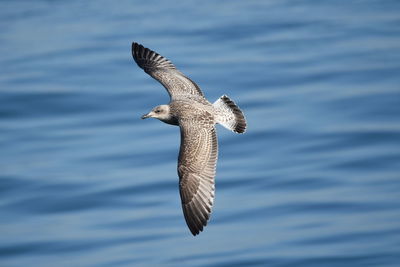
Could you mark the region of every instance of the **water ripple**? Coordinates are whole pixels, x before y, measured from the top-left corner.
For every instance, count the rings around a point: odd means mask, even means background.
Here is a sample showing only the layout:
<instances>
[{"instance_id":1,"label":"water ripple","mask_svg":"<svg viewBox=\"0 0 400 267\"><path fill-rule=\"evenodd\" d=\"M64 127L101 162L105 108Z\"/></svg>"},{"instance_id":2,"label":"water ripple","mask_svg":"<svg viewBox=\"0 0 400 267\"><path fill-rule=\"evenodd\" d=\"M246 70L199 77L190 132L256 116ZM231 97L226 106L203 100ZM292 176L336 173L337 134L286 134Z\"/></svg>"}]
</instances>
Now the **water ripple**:
<instances>
[{"instance_id":1,"label":"water ripple","mask_svg":"<svg viewBox=\"0 0 400 267\"><path fill-rule=\"evenodd\" d=\"M129 266L189 265L198 266L397 266L399 261L399 187L400 154L399 27L399 1L270 1L266 2L242 1L221 2L203 1L201 5L194 1L159 3L122 1L117 3L106 0L99 2L70 2L66 3L5 1L0 3L0 147L0 234L0 262L5 266ZM215 201L211 221L199 236L192 237L183 218L176 167L179 145L179 129L153 120L141 121L140 116L156 105L168 102L168 94L160 85L135 65L131 57L131 41L140 42L172 60L180 70L197 82L211 101L226 93L245 111L249 130L240 136L218 126L219 144Z\"/></svg>"}]
</instances>

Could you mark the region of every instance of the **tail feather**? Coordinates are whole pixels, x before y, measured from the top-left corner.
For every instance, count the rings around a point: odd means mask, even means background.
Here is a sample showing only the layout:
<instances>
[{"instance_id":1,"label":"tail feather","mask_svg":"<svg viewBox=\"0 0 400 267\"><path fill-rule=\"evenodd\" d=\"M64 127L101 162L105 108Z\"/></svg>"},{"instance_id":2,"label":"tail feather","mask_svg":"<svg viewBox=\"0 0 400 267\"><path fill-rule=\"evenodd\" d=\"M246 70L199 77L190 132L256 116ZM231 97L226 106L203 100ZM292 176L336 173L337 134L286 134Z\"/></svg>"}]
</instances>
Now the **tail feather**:
<instances>
[{"instance_id":1,"label":"tail feather","mask_svg":"<svg viewBox=\"0 0 400 267\"><path fill-rule=\"evenodd\" d=\"M242 111L240 109L228 96L224 95L217 100L213 104L216 111L216 121L223 126L228 129L237 133L243 133L246 131L247 123Z\"/></svg>"}]
</instances>

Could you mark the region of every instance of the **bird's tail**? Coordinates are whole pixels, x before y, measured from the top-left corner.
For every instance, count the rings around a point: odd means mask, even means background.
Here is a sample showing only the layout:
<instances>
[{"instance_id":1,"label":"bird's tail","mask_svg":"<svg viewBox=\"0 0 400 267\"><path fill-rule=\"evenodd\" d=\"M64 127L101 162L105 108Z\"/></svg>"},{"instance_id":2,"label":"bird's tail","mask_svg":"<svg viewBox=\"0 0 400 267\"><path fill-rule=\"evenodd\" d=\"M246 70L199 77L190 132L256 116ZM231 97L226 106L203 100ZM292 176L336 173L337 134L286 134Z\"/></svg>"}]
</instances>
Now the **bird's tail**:
<instances>
[{"instance_id":1,"label":"bird's tail","mask_svg":"<svg viewBox=\"0 0 400 267\"><path fill-rule=\"evenodd\" d=\"M213 105L216 111L216 122L220 124L226 128L237 133L244 133L246 129L247 124L243 113L237 105L227 96L223 94L218 100L213 103Z\"/></svg>"}]
</instances>

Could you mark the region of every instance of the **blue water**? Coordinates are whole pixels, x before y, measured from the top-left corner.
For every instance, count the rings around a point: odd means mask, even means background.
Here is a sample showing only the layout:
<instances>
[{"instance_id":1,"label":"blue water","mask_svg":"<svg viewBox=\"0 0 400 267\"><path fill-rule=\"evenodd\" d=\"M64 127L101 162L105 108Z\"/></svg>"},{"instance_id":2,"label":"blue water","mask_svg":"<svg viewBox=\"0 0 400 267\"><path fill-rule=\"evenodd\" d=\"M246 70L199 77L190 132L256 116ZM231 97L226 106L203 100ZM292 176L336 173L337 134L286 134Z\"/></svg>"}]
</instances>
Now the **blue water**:
<instances>
[{"instance_id":1,"label":"blue water","mask_svg":"<svg viewBox=\"0 0 400 267\"><path fill-rule=\"evenodd\" d=\"M1 1L0 9L0 266L280 266L400 266L400 2L385 0L345 1L278 1ZM248 133L239 136L218 126L220 149L216 181L216 200L210 223L199 236L193 237L185 224L180 205L176 164L179 142L179 129L155 120L140 121L140 117L154 106L170 101L164 89L136 66L130 55L131 41L139 42L167 57L181 70L199 84L211 102L226 93L243 109L248 121Z\"/></svg>"}]
</instances>

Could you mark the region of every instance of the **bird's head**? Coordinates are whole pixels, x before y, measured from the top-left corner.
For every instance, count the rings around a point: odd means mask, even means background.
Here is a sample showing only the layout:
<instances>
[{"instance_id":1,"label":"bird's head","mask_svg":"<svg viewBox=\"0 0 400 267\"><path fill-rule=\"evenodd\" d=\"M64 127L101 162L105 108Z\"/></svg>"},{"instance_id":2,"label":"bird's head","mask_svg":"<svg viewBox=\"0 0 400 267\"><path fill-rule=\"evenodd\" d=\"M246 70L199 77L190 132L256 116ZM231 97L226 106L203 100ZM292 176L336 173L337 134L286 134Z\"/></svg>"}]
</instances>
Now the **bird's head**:
<instances>
[{"instance_id":1,"label":"bird's head","mask_svg":"<svg viewBox=\"0 0 400 267\"><path fill-rule=\"evenodd\" d=\"M151 118L156 118L162 121L166 121L170 120L171 115L170 114L170 109L169 105L159 105L151 110L150 112L146 114L141 117L142 119Z\"/></svg>"}]
</instances>

